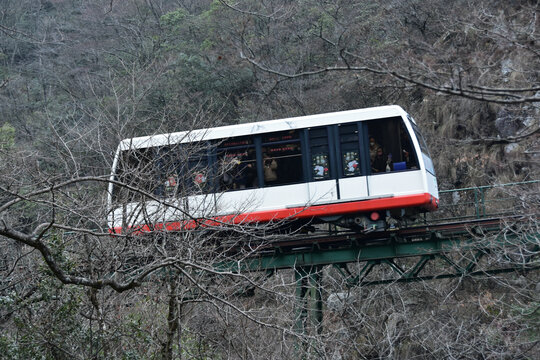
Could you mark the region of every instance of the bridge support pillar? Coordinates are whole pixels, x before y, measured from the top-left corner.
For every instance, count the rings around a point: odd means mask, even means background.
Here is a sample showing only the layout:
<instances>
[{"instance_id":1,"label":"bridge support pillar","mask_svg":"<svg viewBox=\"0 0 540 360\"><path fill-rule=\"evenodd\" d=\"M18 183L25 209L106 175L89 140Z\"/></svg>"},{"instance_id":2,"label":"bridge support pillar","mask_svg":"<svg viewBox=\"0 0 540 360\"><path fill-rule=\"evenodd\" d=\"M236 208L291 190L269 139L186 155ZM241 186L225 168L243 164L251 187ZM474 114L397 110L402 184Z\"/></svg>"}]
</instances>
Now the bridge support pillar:
<instances>
[{"instance_id":1,"label":"bridge support pillar","mask_svg":"<svg viewBox=\"0 0 540 360\"><path fill-rule=\"evenodd\" d=\"M311 267L301 267L295 268L296 292L295 311L296 315L295 330L299 335L316 335L322 333L323 308L323 304L321 287L322 273L322 266L313 266ZM303 343L298 349L310 352L316 351L316 344Z\"/></svg>"}]
</instances>

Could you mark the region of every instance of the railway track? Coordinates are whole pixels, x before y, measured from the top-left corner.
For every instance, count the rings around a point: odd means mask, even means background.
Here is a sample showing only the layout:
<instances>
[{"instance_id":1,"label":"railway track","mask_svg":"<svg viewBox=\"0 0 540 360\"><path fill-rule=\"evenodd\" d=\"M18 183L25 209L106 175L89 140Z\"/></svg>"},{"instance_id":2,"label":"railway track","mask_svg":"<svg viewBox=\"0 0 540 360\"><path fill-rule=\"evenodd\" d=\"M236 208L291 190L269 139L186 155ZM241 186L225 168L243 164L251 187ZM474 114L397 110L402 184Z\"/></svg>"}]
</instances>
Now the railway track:
<instances>
[{"instance_id":1,"label":"railway track","mask_svg":"<svg viewBox=\"0 0 540 360\"><path fill-rule=\"evenodd\" d=\"M478 219L455 222L417 225L388 231L379 231L366 233L347 231L322 234L306 234L276 236L266 242L248 242L249 249L242 245L231 247L227 252L232 255L244 251L249 250L254 257L261 255L267 256L273 253L278 254L312 251L319 251L329 249L338 249L354 247L367 247L371 245L379 245L385 243L407 243L435 238L446 238L459 237L464 235L471 236L480 236L499 231L510 224L519 222L523 216Z\"/></svg>"}]
</instances>

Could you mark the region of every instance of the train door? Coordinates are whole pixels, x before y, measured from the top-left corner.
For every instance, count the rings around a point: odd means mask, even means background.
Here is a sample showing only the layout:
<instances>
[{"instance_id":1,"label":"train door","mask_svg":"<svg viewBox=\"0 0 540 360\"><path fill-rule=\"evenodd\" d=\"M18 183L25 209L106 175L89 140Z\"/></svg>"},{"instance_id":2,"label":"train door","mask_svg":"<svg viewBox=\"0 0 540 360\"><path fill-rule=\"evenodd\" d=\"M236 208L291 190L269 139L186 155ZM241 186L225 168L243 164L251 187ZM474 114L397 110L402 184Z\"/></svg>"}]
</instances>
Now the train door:
<instances>
[{"instance_id":1,"label":"train door","mask_svg":"<svg viewBox=\"0 0 540 360\"><path fill-rule=\"evenodd\" d=\"M309 174L308 189L309 204L313 204L336 201L338 197L336 174L337 174L337 167L335 163L335 152L329 144L332 144L329 140L329 127L323 126L324 127L311 128L307 130L307 135L309 146L309 163L311 174Z\"/></svg>"},{"instance_id":2,"label":"train door","mask_svg":"<svg viewBox=\"0 0 540 360\"><path fill-rule=\"evenodd\" d=\"M348 199L352 200L365 198L369 195L366 176L367 166L363 152L360 150L364 148L364 136L361 135L361 123L338 124L336 131L336 142L338 175L338 193L339 199Z\"/></svg>"}]
</instances>

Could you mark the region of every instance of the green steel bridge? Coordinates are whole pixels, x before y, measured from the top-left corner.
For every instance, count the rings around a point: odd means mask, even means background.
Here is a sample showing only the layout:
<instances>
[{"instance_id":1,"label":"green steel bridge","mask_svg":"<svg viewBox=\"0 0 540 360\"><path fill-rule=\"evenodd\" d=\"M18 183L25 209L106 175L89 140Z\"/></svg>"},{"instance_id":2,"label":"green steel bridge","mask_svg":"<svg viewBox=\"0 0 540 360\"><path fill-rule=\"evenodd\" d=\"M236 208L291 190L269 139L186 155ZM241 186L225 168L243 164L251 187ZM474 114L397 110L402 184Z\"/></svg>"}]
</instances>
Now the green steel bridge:
<instances>
[{"instance_id":1,"label":"green steel bridge","mask_svg":"<svg viewBox=\"0 0 540 360\"><path fill-rule=\"evenodd\" d=\"M294 269L296 280L297 316L296 325L298 332L304 332L308 325L321 330L323 307L321 284L323 266L332 266L342 275L347 286L363 286L399 282L422 281L465 276L483 276L496 273L529 271L540 268L540 234L538 222L540 203L539 181L524 182L440 191L440 207L437 212L425 214L424 218L411 224L401 224L398 230L366 233L341 232L330 227L324 235L284 236L259 247L257 251L239 260L216 264L216 269L238 272L264 271L270 275L281 269ZM499 261L492 261L495 254ZM384 271L372 271L378 267Z\"/></svg>"}]
</instances>

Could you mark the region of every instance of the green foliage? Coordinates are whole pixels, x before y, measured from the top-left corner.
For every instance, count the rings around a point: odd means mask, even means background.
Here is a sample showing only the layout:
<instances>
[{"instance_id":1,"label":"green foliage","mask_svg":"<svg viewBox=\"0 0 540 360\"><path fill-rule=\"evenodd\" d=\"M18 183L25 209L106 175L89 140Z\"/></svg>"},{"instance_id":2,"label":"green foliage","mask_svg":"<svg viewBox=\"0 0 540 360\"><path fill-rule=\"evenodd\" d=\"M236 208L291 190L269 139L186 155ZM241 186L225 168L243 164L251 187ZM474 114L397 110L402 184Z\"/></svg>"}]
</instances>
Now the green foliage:
<instances>
[{"instance_id":1,"label":"green foliage","mask_svg":"<svg viewBox=\"0 0 540 360\"><path fill-rule=\"evenodd\" d=\"M529 337L531 341L537 341L540 333L540 302L536 301L531 302L526 304L516 305L512 305L510 312L513 316L519 319L522 323L522 325L526 325L526 333Z\"/></svg>"},{"instance_id":2,"label":"green foliage","mask_svg":"<svg viewBox=\"0 0 540 360\"><path fill-rule=\"evenodd\" d=\"M200 336L198 336L194 333L188 328L184 328L182 331L181 341L182 347L182 358L194 359L207 360L218 360L222 358L219 354L216 353L205 339ZM175 345L177 352L178 350L177 345Z\"/></svg>"},{"instance_id":3,"label":"green foliage","mask_svg":"<svg viewBox=\"0 0 540 360\"><path fill-rule=\"evenodd\" d=\"M172 33L176 33L183 29L183 25L188 17L188 13L186 10L179 8L179 9L169 12L161 17L160 20L161 25L163 26L165 30Z\"/></svg>"},{"instance_id":4,"label":"green foliage","mask_svg":"<svg viewBox=\"0 0 540 360\"><path fill-rule=\"evenodd\" d=\"M48 358L43 355L38 347L35 347L27 342L32 339L26 336L22 336L19 338L13 338L8 334L0 334L0 353L2 358L6 359L15 360L38 359L44 359Z\"/></svg>"},{"instance_id":5,"label":"green foliage","mask_svg":"<svg viewBox=\"0 0 540 360\"><path fill-rule=\"evenodd\" d=\"M0 150L2 150L7 151L12 149L15 143L15 129L10 123L6 122L0 128Z\"/></svg>"},{"instance_id":6,"label":"green foliage","mask_svg":"<svg viewBox=\"0 0 540 360\"><path fill-rule=\"evenodd\" d=\"M163 36L164 40L161 46L166 51L188 51L194 42L194 35L197 35L201 30L201 25L198 18L189 15L185 9L178 9L164 15L160 18L160 22L163 28Z\"/></svg>"},{"instance_id":7,"label":"green foliage","mask_svg":"<svg viewBox=\"0 0 540 360\"><path fill-rule=\"evenodd\" d=\"M24 303L19 303L18 307L26 309L26 311L17 312L13 320L14 329L10 333L0 335L0 353L10 359L49 359L64 358L75 349L84 349L88 344L85 340L85 331L79 317L81 309L81 290L74 287L58 287L56 279L49 288L46 281L39 283L42 290L36 292L37 297Z\"/></svg>"},{"instance_id":8,"label":"green foliage","mask_svg":"<svg viewBox=\"0 0 540 360\"><path fill-rule=\"evenodd\" d=\"M307 8L307 12L306 17L311 20L312 27L308 31L309 34L313 36L317 36L321 35L326 36L334 31L336 25L335 18L329 15L334 12L333 6L330 6L327 8L314 7Z\"/></svg>"},{"instance_id":9,"label":"green foliage","mask_svg":"<svg viewBox=\"0 0 540 360\"><path fill-rule=\"evenodd\" d=\"M210 9L199 14L190 14L186 9L177 9L162 16L160 20L163 30L161 48L161 57L170 59L165 77L157 88L149 94L148 98L150 107L160 109L172 106L177 103L179 98L188 98L184 109L191 113L202 107L208 111L222 114L228 114L230 119L237 118L238 100L253 89L254 80L252 71L243 64L230 63L233 58L225 57L222 50L217 49L221 41L222 34L217 26L220 4L213 4Z\"/></svg>"}]
</instances>

